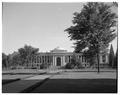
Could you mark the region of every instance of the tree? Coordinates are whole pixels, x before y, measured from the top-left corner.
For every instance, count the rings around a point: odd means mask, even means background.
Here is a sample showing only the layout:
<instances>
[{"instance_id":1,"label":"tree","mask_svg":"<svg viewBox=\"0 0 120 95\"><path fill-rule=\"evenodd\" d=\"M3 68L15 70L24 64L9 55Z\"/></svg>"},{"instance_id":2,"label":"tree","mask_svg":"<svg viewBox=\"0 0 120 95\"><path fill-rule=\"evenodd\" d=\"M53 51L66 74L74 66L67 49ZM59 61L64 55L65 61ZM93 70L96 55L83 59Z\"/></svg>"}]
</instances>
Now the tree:
<instances>
[{"instance_id":1,"label":"tree","mask_svg":"<svg viewBox=\"0 0 120 95\"><path fill-rule=\"evenodd\" d=\"M110 42L116 37L115 30L115 29L111 28L116 26L116 20L117 16L116 14L111 12L110 6L104 3L90 2L83 6L83 8L79 14L79 12L75 12L74 15L73 21L72 21L74 25L64 30L68 32L70 38L75 41L74 46L75 44L75 52L81 52L81 50L87 47L88 49L88 51L96 56L98 63L98 73L99 71L99 55L100 51L108 47Z\"/></svg>"},{"instance_id":2,"label":"tree","mask_svg":"<svg viewBox=\"0 0 120 95\"><path fill-rule=\"evenodd\" d=\"M28 64L29 63L29 59L30 60L36 56L39 50L38 48L35 48L31 46L26 45L22 48L18 49L22 63L22 65Z\"/></svg>"},{"instance_id":3,"label":"tree","mask_svg":"<svg viewBox=\"0 0 120 95\"><path fill-rule=\"evenodd\" d=\"M79 68L83 68L82 64L81 63L77 57L76 58L75 54L73 54L71 60L70 58L70 62L66 64L65 68L68 69Z\"/></svg>"},{"instance_id":4,"label":"tree","mask_svg":"<svg viewBox=\"0 0 120 95\"><path fill-rule=\"evenodd\" d=\"M12 64L13 66L17 66L21 65L22 61L21 63L21 58L19 53L18 53L12 57Z\"/></svg>"},{"instance_id":5,"label":"tree","mask_svg":"<svg viewBox=\"0 0 120 95\"><path fill-rule=\"evenodd\" d=\"M118 7L118 2L114 2L113 1L112 6Z\"/></svg>"},{"instance_id":6,"label":"tree","mask_svg":"<svg viewBox=\"0 0 120 95\"><path fill-rule=\"evenodd\" d=\"M83 55L86 59L88 63L89 61L90 66L94 65L96 62L95 58L96 60L96 55L93 49L92 48L91 46L89 50L85 50L83 53Z\"/></svg>"},{"instance_id":7,"label":"tree","mask_svg":"<svg viewBox=\"0 0 120 95\"><path fill-rule=\"evenodd\" d=\"M114 63L113 67L116 68L118 67L118 50L117 48L116 54L114 58Z\"/></svg>"},{"instance_id":8,"label":"tree","mask_svg":"<svg viewBox=\"0 0 120 95\"><path fill-rule=\"evenodd\" d=\"M111 44L109 56L109 66L112 67L113 67L114 63L114 52L112 44Z\"/></svg>"},{"instance_id":9,"label":"tree","mask_svg":"<svg viewBox=\"0 0 120 95\"><path fill-rule=\"evenodd\" d=\"M7 59L7 55L4 53L2 53L2 68L6 68L8 64Z\"/></svg>"}]
</instances>

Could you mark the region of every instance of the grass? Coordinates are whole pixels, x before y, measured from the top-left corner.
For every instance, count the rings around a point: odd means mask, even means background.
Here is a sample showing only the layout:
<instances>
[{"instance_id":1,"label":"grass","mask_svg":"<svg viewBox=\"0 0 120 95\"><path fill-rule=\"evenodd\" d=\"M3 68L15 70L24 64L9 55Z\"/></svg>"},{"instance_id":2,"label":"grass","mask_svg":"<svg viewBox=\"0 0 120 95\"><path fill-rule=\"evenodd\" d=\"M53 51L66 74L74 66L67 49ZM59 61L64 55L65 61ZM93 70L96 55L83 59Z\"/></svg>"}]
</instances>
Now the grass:
<instances>
[{"instance_id":1,"label":"grass","mask_svg":"<svg viewBox=\"0 0 120 95\"><path fill-rule=\"evenodd\" d=\"M32 93L117 93L117 80L115 79L51 79L49 80L42 85L33 90Z\"/></svg>"}]
</instances>

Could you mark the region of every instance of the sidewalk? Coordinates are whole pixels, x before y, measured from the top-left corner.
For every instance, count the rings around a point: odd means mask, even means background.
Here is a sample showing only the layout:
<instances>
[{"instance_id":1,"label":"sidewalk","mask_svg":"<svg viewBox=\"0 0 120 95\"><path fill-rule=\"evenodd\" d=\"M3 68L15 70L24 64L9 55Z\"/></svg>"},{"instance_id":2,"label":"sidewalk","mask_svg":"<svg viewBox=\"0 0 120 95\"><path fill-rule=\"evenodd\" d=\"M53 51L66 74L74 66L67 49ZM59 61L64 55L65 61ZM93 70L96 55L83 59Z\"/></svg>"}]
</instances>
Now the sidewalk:
<instances>
[{"instance_id":1,"label":"sidewalk","mask_svg":"<svg viewBox=\"0 0 120 95\"><path fill-rule=\"evenodd\" d=\"M101 73L93 72L66 72L62 73L63 74L53 76L51 79L117 79L117 75L116 72L99 72Z\"/></svg>"},{"instance_id":2,"label":"sidewalk","mask_svg":"<svg viewBox=\"0 0 120 95\"><path fill-rule=\"evenodd\" d=\"M9 75L22 74L45 74L46 72L46 70L42 70L32 69L17 69L15 70L4 70L2 71L2 75Z\"/></svg>"},{"instance_id":3,"label":"sidewalk","mask_svg":"<svg viewBox=\"0 0 120 95\"><path fill-rule=\"evenodd\" d=\"M32 87L37 84L39 84L47 78L51 77L49 76L51 75L38 75L36 76L35 76L27 78L22 79L19 81L13 82L5 85L1 85L4 86L2 88L2 92L5 93L18 93L24 91L24 90L29 88L29 90L31 86Z\"/></svg>"},{"instance_id":4,"label":"sidewalk","mask_svg":"<svg viewBox=\"0 0 120 95\"><path fill-rule=\"evenodd\" d=\"M97 72L99 70L96 68L92 68L94 69L90 68L85 68L87 69L61 69L65 72ZM104 68L100 68L100 72L117 72L117 70L116 69Z\"/></svg>"}]
</instances>

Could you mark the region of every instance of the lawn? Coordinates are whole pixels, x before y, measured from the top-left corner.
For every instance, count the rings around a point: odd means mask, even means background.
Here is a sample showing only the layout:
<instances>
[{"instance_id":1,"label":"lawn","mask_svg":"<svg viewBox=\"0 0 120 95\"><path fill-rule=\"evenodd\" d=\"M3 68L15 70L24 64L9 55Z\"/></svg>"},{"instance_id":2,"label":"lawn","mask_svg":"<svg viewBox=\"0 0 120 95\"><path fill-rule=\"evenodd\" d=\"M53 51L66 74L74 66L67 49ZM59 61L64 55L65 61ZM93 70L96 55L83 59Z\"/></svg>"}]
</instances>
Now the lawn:
<instances>
[{"instance_id":1,"label":"lawn","mask_svg":"<svg viewBox=\"0 0 120 95\"><path fill-rule=\"evenodd\" d=\"M117 80L115 79L51 79L49 80L42 85L38 87L32 91L30 92L35 93L117 93Z\"/></svg>"}]
</instances>

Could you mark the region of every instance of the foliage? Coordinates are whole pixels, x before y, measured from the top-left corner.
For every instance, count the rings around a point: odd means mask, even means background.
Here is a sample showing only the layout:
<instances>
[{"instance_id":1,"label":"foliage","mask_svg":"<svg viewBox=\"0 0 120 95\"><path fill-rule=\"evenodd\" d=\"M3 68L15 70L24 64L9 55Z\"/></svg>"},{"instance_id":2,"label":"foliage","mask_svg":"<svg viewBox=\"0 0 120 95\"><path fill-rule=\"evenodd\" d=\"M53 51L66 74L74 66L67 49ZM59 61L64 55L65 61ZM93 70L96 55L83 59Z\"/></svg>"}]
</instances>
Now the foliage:
<instances>
[{"instance_id":1,"label":"foliage","mask_svg":"<svg viewBox=\"0 0 120 95\"><path fill-rule=\"evenodd\" d=\"M113 67L116 68L118 68L118 50L117 48L116 54L114 58L114 63Z\"/></svg>"},{"instance_id":2,"label":"foliage","mask_svg":"<svg viewBox=\"0 0 120 95\"><path fill-rule=\"evenodd\" d=\"M40 69L46 69L51 65L47 63L43 63L40 65Z\"/></svg>"},{"instance_id":3,"label":"foliage","mask_svg":"<svg viewBox=\"0 0 120 95\"><path fill-rule=\"evenodd\" d=\"M91 67L93 65L96 63L96 55L92 47L90 47L90 49L86 51L83 52L83 56L87 59L87 62L89 62Z\"/></svg>"},{"instance_id":4,"label":"foliage","mask_svg":"<svg viewBox=\"0 0 120 95\"><path fill-rule=\"evenodd\" d=\"M34 57L38 54L38 50L40 49L36 48L35 48L31 46L26 45L22 48L18 49L18 52L14 52L14 53L8 55L8 56L3 53L2 54L2 66L5 67L16 68L21 66L28 65L30 59L31 61L32 57L34 60Z\"/></svg>"},{"instance_id":5,"label":"foliage","mask_svg":"<svg viewBox=\"0 0 120 95\"><path fill-rule=\"evenodd\" d=\"M65 69L73 69L74 67L74 65L70 63L68 63L65 65Z\"/></svg>"},{"instance_id":6,"label":"foliage","mask_svg":"<svg viewBox=\"0 0 120 95\"><path fill-rule=\"evenodd\" d=\"M72 69L77 68L75 69L79 68L83 68L81 62L79 62L79 60L75 57L77 56L73 55L69 64L68 62L65 66L66 69Z\"/></svg>"},{"instance_id":7,"label":"foliage","mask_svg":"<svg viewBox=\"0 0 120 95\"><path fill-rule=\"evenodd\" d=\"M113 2L112 6L118 7L118 2Z\"/></svg>"},{"instance_id":8,"label":"foliage","mask_svg":"<svg viewBox=\"0 0 120 95\"><path fill-rule=\"evenodd\" d=\"M75 41L74 46L75 44L75 52L80 52L87 47L88 48L88 52L86 53L90 53L87 55L92 58L94 56L90 56L93 54L97 57L98 63L99 65L99 60L98 55L100 52L102 50L108 47L110 42L116 37L115 30L116 29L112 28L116 26L116 20L117 16L116 14L111 12L110 6L104 3L90 2L83 6L83 8L79 14L79 12L75 12L74 15L73 21L72 21L74 25L64 30L68 32L70 38ZM99 69L98 70L99 72Z\"/></svg>"},{"instance_id":9,"label":"foliage","mask_svg":"<svg viewBox=\"0 0 120 95\"><path fill-rule=\"evenodd\" d=\"M35 48L31 46L26 45L22 48L21 48L18 50L20 55L21 60L23 65L26 64L28 64L30 59L35 57L37 54L39 50L38 48Z\"/></svg>"},{"instance_id":10,"label":"foliage","mask_svg":"<svg viewBox=\"0 0 120 95\"><path fill-rule=\"evenodd\" d=\"M12 64L13 66L17 66L21 65L22 62L21 61L20 54L19 53L15 55L12 57Z\"/></svg>"},{"instance_id":11,"label":"foliage","mask_svg":"<svg viewBox=\"0 0 120 95\"><path fill-rule=\"evenodd\" d=\"M114 63L114 52L112 44L111 46L109 56L109 66L112 67L113 67Z\"/></svg>"},{"instance_id":12,"label":"foliage","mask_svg":"<svg viewBox=\"0 0 120 95\"><path fill-rule=\"evenodd\" d=\"M2 53L2 66L3 68L7 67L8 63L7 59L7 55L4 53Z\"/></svg>"}]
</instances>

